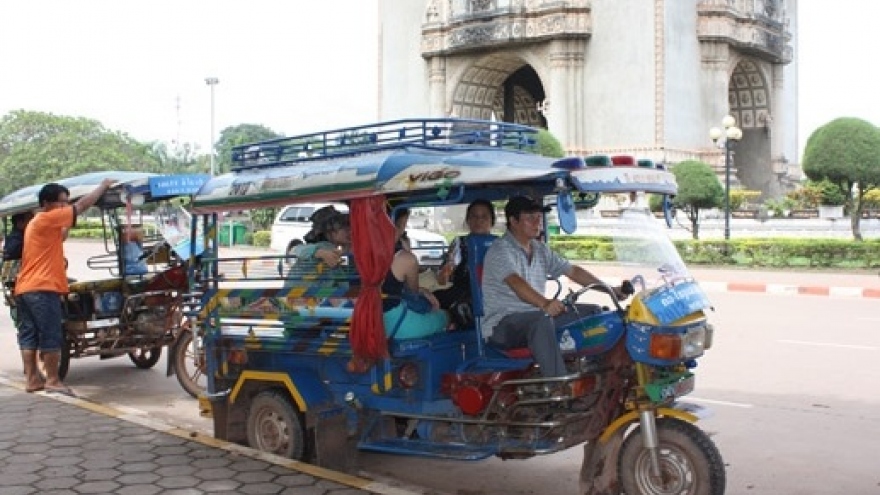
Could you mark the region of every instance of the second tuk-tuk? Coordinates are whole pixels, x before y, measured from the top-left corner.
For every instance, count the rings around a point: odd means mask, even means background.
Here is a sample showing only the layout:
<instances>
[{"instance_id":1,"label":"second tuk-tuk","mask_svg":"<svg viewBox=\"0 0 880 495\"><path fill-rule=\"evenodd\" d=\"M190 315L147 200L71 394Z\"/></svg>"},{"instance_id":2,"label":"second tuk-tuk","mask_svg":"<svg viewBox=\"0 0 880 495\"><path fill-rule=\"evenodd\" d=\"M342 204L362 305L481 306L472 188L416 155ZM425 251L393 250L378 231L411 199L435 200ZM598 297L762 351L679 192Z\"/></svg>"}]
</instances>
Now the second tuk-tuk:
<instances>
[{"instance_id":1,"label":"second tuk-tuk","mask_svg":"<svg viewBox=\"0 0 880 495\"><path fill-rule=\"evenodd\" d=\"M71 280L69 293L63 296L65 343L61 350L59 376L63 378L68 374L71 358L98 356L103 359L127 355L138 368L151 368L159 361L163 347L170 346L173 352L169 362L169 374L175 371L181 384L193 397L201 391L199 365L187 357L191 333L187 332L181 312L182 295L187 287L186 262L194 252L189 243L189 215L176 200L194 194L208 177L201 175L164 175L119 171L90 173L57 181L69 190L71 202L89 193L106 177L118 181L96 203L103 235L103 253L91 256L87 261L87 266L97 274L93 280ZM12 218L38 211L37 195L42 185L36 185L11 193L0 200L0 217L6 231L12 231ZM16 315L13 293L20 260L15 257L4 258L0 267L4 299L15 321Z\"/></svg>"},{"instance_id":2,"label":"second tuk-tuk","mask_svg":"<svg viewBox=\"0 0 880 495\"><path fill-rule=\"evenodd\" d=\"M719 495L725 491L725 468L714 442L694 424L706 410L679 400L694 389L696 360L710 347L714 330L707 320L708 299L687 270L659 221L646 209L644 194L675 195L674 175L650 161L629 157L547 158L528 153L537 130L513 124L455 119L421 119L390 122L257 143L233 149L233 173L210 180L193 199L193 216L204 235L205 252L193 274L193 325L203 331L208 390L201 406L213 416L215 436L269 452L334 467L351 467L355 450L477 461L490 456L523 459L585 444L580 493ZM485 199L499 203L514 195L529 195L553 207L561 230L568 234L594 223L611 243L595 256L620 269L633 295L628 304L602 283L557 296L573 312L579 297L597 297L603 309L556 329L568 375L544 378L527 349L499 349L483 339L481 275L483 258L494 236L468 236L467 244L474 323L420 338L399 338L382 326L380 287L393 257L393 232L387 212L409 207L445 207ZM286 257L220 258L216 233L220 212L319 200L349 204L352 244L349 262L338 267L291 265ZM618 213L615 225L577 217L578 209L593 206L605 194L622 194L630 205Z\"/></svg>"}]
</instances>

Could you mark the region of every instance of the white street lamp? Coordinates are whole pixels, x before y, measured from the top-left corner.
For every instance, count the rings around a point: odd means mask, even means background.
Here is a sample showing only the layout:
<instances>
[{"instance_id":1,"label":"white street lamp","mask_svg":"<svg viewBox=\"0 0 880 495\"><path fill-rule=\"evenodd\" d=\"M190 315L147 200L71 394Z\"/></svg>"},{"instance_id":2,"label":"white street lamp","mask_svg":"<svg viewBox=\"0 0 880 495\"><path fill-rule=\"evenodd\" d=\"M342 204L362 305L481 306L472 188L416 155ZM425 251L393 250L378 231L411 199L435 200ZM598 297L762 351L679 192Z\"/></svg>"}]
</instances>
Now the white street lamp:
<instances>
[{"instance_id":1,"label":"white street lamp","mask_svg":"<svg viewBox=\"0 0 880 495\"><path fill-rule=\"evenodd\" d=\"M724 235L725 240L730 240L730 219L731 215L730 206L731 154L731 149L736 141L742 140L742 130L736 126L736 119L731 115L726 115L721 122L724 129L714 127L710 129L709 135L713 142L717 143L720 139L724 138L722 144L725 150L725 185L724 208L725 212Z\"/></svg>"},{"instance_id":2,"label":"white street lamp","mask_svg":"<svg viewBox=\"0 0 880 495\"><path fill-rule=\"evenodd\" d=\"M215 93L214 88L219 83L219 79L215 77L206 77L205 82L210 88L210 153L209 157L210 161L210 172L211 176L215 176L215 152L214 148L215 130Z\"/></svg>"}]
</instances>

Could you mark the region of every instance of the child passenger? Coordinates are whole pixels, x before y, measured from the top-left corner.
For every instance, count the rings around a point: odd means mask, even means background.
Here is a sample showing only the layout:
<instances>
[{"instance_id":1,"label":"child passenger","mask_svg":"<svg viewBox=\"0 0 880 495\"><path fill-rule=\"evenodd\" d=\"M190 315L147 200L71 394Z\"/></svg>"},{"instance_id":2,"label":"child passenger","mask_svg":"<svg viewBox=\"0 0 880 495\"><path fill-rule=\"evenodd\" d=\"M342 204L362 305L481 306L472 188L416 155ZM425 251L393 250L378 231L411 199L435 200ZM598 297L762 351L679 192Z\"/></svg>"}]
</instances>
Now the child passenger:
<instances>
[{"instance_id":1,"label":"child passenger","mask_svg":"<svg viewBox=\"0 0 880 495\"><path fill-rule=\"evenodd\" d=\"M340 212L331 205L316 210L310 218L312 222L312 229L304 236L305 244L301 244L295 247L293 252L296 257L298 267L312 265L316 262L321 261L331 268L335 268L344 262L346 257L350 256L351 242L351 232L348 214Z\"/></svg>"},{"instance_id":2,"label":"child passenger","mask_svg":"<svg viewBox=\"0 0 880 495\"><path fill-rule=\"evenodd\" d=\"M124 263L124 275L142 275L148 272L148 268L143 249L143 231L138 227L127 226L123 230L123 246L122 244Z\"/></svg>"}]
</instances>

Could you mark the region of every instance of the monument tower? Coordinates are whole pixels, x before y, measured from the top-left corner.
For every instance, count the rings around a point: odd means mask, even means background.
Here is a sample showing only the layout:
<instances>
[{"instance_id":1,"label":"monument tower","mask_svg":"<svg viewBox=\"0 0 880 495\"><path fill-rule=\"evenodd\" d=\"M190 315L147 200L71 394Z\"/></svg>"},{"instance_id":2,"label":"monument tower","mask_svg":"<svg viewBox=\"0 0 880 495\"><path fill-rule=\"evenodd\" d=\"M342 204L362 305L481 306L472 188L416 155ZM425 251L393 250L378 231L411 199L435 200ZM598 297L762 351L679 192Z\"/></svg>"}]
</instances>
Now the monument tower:
<instances>
[{"instance_id":1,"label":"monument tower","mask_svg":"<svg viewBox=\"0 0 880 495\"><path fill-rule=\"evenodd\" d=\"M722 149L708 137L710 128L719 126L725 114L733 115L744 135L734 148L733 173L744 188L762 191L766 197L777 197L800 171L797 165L797 78L795 57L797 0L380 0L380 115L384 119L429 115L502 120L549 128L570 154L627 153L671 164L690 159L706 161L723 173L725 163Z\"/></svg>"}]
</instances>

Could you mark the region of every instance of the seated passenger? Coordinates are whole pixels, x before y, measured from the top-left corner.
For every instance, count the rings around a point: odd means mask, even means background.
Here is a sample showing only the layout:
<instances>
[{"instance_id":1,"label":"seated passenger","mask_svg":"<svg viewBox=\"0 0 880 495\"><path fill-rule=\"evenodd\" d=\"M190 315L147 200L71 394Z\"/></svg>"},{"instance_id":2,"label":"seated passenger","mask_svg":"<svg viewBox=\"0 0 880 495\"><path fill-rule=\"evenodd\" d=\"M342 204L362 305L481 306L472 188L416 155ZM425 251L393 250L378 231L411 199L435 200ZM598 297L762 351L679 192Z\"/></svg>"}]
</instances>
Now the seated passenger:
<instances>
[{"instance_id":1,"label":"seated passenger","mask_svg":"<svg viewBox=\"0 0 880 495\"><path fill-rule=\"evenodd\" d=\"M387 337L400 339L418 338L445 331L448 324L447 312L440 310L438 300L428 291L420 289L418 285L419 275L419 264L416 256L405 247L401 242L409 215L408 210L400 210L395 216L396 236L396 251L389 271L382 286L384 322Z\"/></svg>"},{"instance_id":2,"label":"seated passenger","mask_svg":"<svg viewBox=\"0 0 880 495\"><path fill-rule=\"evenodd\" d=\"M18 260L22 257L24 238L24 231L26 226L33 217L33 214L29 212L24 212L12 216L12 230L6 238L3 247L3 260Z\"/></svg>"},{"instance_id":3,"label":"seated passenger","mask_svg":"<svg viewBox=\"0 0 880 495\"><path fill-rule=\"evenodd\" d=\"M479 199L470 203L466 211L465 221L469 230L469 235L457 237L450 246L444 263L439 270L437 280L439 285L445 285L451 282L452 286L433 292L441 308L449 310L453 320L458 328L465 328L473 325L472 299L469 270L467 260L467 237L471 235L489 235L496 220L494 208L490 201Z\"/></svg>"},{"instance_id":4,"label":"seated passenger","mask_svg":"<svg viewBox=\"0 0 880 495\"><path fill-rule=\"evenodd\" d=\"M143 231L137 227L128 226L123 229L123 241L122 245L124 269L124 275L142 275L148 273L148 268L143 249Z\"/></svg>"},{"instance_id":5,"label":"seated passenger","mask_svg":"<svg viewBox=\"0 0 880 495\"><path fill-rule=\"evenodd\" d=\"M348 214L340 212L331 205L321 208L313 213L310 219L312 223L312 229L304 236L305 244L301 244L295 247L293 252L297 259L297 266L301 268L321 261L331 268L335 268L344 262L346 258L351 256L351 234Z\"/></svg>"},{"instance_id":6,"label":"seated passenger","mask_svg":"<svg viewBox=\"0 0 880 495\"><path fill-rule=\"evenodd\" d=\"M485 256L482 290L484 300L483 337L501 349L528 347L544 377L566 376L567 371L557 339L556 327L565 325L583 316L599 311L599 307L579 304L578 313L568 311L560 300L546 298L544 294L548 275L554 278L564 275L583 286L600 282L598 278L588 271L571 263L537 240L542 231L543 214L550 208L524 195L510 198L505 208L507 232L492 244ZM619 288L614 288L616 297L622 301L626 297Z\"/></svg>"}]
</instances>

